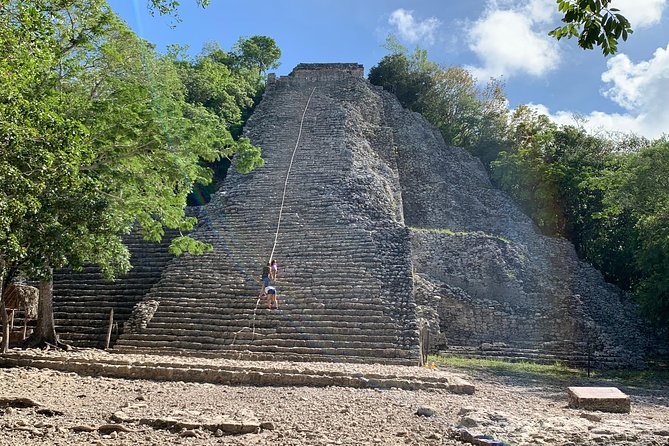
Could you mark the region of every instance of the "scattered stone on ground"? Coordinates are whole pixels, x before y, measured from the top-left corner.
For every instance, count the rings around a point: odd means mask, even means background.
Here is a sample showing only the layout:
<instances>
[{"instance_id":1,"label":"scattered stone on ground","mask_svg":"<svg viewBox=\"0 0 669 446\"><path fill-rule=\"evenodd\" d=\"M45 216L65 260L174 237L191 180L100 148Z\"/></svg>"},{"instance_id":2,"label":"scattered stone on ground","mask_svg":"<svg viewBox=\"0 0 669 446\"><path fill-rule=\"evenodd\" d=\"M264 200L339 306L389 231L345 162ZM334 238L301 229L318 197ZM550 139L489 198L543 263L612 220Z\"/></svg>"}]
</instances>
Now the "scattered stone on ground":
<instances>
[{"instance_id":1,"label":"scattered stone on ground","mask_svg":"<svg viewBox=\"0 0 669 446\"><path fill-rule=\"evenodd\" d=\"M42 406L36 402L29 398L15 397L0 397L0 408L18 408L37 407Z\"/></svg>"},{"instance_id":2,"label":"scattered stone on ground","mask_svg":"<svg viewBox=\"0 0 669 446\"><path fill-rule=\"evenodd\" d=\"M583 445L664 446L669 442L669 388L622 388L632 401L631 413L607 413L568 408L565 388L576 385L602 385L588 380L557 381L537 376L500 376L482 372L467 372L466 379L477 385L474 395L453 394L439 389L418 390L291 386L261 387L166 381L162 382L83 376L46 369L18 367L0 370L0 395L4 400L25 398L41 404L27 407L0 406L0 446L47 445L155 445L172 444L242 446L421 445L457 445L486 444L484 438L515 446L554 445ZM430 369L385 366L386 374L430 373ZM253 427L249 433L232 434L222 423L227 420L231 425ZM353 374L362 366L355 364L333 364L340 373ZM304 370L326 367L317 363L286 364ZM416 416L419 408L433 410L433 416ZM460 426L465 417L475 421L476 427ZM251 362L246 364L249 369L261 368L269 365ZM37 412L45 408L63 414L55 416Z\"/></svg>"}]
</instances>

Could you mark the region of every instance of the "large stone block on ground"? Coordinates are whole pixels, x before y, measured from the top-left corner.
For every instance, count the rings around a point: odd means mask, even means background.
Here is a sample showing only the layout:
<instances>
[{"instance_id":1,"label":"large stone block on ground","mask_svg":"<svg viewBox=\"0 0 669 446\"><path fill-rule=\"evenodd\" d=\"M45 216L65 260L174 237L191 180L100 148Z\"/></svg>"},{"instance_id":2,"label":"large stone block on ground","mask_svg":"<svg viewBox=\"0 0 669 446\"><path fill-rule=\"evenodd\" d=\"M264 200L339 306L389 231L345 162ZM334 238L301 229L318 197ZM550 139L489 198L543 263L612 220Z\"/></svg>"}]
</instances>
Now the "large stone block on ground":
<instances>
[{"instance_id":1,"label":"large stone block on ground","mask_svg":"<svg viewBox=\"0 0 669 446\"><path fill-rule=\"evenodd\" d=\"M630 401L629 397L617 388L613 387L568 387L569 407L590 410L597 410L605 412L630 413Z\"/></svg>"}]
</instances>

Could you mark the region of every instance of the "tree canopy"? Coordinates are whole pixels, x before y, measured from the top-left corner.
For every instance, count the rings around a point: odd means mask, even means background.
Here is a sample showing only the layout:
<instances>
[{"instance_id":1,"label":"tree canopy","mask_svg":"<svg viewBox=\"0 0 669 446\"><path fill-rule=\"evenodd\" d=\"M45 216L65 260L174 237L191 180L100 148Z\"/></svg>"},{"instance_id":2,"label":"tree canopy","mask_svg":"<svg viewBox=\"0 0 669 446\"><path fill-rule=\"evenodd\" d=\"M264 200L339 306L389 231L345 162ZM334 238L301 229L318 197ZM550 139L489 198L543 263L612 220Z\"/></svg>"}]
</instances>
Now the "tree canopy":
<instances>
[{"instance_id":1,"label":"tree canopy","mask_svg":"<svg viewBox=\"0 0 669 446\"><path fill-rule=\"evenodd\" d=\"M611 0L557 0L558 9L563 15L562 21L566 24L553 30L549 34L559 40L564 37L571 38L577 38L579 46L584 49L591 49L595 46L599 46L605 56L616 53L619 39L626 41L629 35L633 32L630 22L622 15L618 9L610 7Z\"/></svg>"},{"instance_id":2,"label":"tree canopy","mask_svg":"<svg viewBox=\"0 0 669 446\"><path fill-rule=\"evenodd\" d=\"M231 132L242 126L242 114L249 110L262 87L257 74L246 75L208 67L205 58L191 65L168 55L158 55L150 44L140 39L117 18L103 0L13 0L0 6L0 280L4 285L19 274L49 280L52 269L66 266L76 268L90 263L98 265L109 278L131 267L122 236L137 227L147 240L161 240L165 227L189 231L197 221L185 215L186 200L196 183L208 184L213 173L205 164L241 153L235 164L240 171L248 171L261 163L260 150L245 139L235 140ZM170 250L175 253L200 253L211 247L184 235L173 239ZM184 84L190 68L210 82ZM222 87L205 98L204 90Z\"/></svg>"},{"instance_id":3,"label":"tree canopy","mask_svg":"<svg viewBox=\"0 0 669 446\"><path fill-rule=\"evenodd\" d=\"M233 48L233 52L235 60L241 67L255 69L260 77L263 74L269 69L279 68L279 64L278 60L281 56L281 51L272 38L265 36L253 36L249 38L240 38Z\"/></svg>"},{"instance_id":4,"label":"tree canopy","mask_svg":"<svg viewBox=\"0 0 669 446\"><path fill-rule=\"evenodd\" d=\"M391 39L389 46L393 52L382 59L377 65L370 69L368 78L371 83L382 86L396 95L403 106L421 113L440 130L447 144L463 147L482 158L486 164L496 157L500 144L508 113L506 100L501 83L492 79L486 86L480 87L471 73L460 67L441 67L428 60L426 52L418 47L411 55Z\"/></svg>"}]
</instances>

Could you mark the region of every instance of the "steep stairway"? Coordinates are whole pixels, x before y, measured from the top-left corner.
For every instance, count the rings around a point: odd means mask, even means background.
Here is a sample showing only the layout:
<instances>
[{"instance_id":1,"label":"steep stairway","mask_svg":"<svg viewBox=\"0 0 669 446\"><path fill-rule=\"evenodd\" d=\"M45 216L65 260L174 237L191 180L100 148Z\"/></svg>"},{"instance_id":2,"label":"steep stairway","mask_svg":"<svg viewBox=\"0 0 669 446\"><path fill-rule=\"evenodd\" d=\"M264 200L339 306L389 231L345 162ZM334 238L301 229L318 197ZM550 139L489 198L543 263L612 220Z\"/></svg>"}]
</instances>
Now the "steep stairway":
<instances>
[{"instance_id":1,"label":"steep stairway","mask_svg":"<svg viewBox=\"0 0 669 446\"><path fill-rule=\"evenodd\" d=\"M63 341L74 346L104 348L108 332L110 311L113 310L113 326L111 342L114 342L120 333L120 329L131 313L133 308L160 278L163 269L174 256L168 252L169 241L176 235L176 231L167 231L161 244L144 241L139 234L134 233L126 237L125 241L130 251L132 268L127 274L112 281L103 278L98 268L90 266L80 271L56 271L54 275L54 315L57 331Z\"/></svg>"},{"instance_id":2,"label":"steep stairway","mask_svg":"<svg viewBox=\"0 0 669 446\"><path fill-rule=\"evenodd\" d=\"M355 127L365 124L356 114L358 104L345 93L367 85L363 79L335 73L334 78L313 79L290 76L272 82L245 130L253 143L261 146L266 165L245 176L231 171L200 217L200 223L191 236L214 245L214 250L201 256L184 256L171 261L136 311L140 323L126 326L114 348L118 351L196 351L200 354L268 359L341 360L418 364L419 358L410 259L410 240L406 229L395 217L393 209L383 214L359 205L355 189L361 171L355 168L358 146L350 139L360 134ZM279 265L278 289L281 310L268 310L264 302L257 306L262 265L267 263L273 247L286 176L304 113L303 128L287 187L275 252ZM305 113L305 106L313 93L311 101ZM368 143L360 149L371 150ZM142 309L154 305L148 313Z\"/></svg>"}]
</instances>

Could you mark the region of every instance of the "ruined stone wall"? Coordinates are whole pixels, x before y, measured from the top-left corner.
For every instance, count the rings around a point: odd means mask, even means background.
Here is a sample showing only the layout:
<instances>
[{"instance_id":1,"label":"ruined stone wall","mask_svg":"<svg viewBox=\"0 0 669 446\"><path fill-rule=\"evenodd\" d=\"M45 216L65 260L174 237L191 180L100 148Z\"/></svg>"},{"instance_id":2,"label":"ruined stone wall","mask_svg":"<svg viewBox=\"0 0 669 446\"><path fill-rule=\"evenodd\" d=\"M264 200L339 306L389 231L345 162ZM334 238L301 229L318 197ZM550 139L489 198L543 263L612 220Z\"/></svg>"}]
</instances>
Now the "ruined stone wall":
<instances>
[{"instance_id":1,"label":"ruined stone wall","mask_svg":"<svg viewBox=\"0 0 669 446\"><path fill-rule=\"evenodd\" d=\"M323 138L340 148L338 154L341 158L336 166L322 164L321 169L330 169L333 177L329 199L343 220L358 228L364 229L374 241L376 262L368 265L369 271L380 280L382 297L385 302L384 311L410 329L416 328L411 267L411 241L409 232L404 224L402 195L392 130L385 121L385 105L380 90L370 85L362 76L362 66L357 64L300 64L287 76L278 79L269 89L297 88L309 93L315 86L313 103L316 110L322 109L322 115L311 118L323 125L322 119L333 119L332 123L323 126L331 134L323 134ZM299 156L310 156L318 163L318 151L310 155L301 152Z\"/></svg>"},{"instance_id":2,"label":"ruined stone wall","mask_svg":"<svg viewBox=\"0 0 669 446\"><path fill-rule=\"evenodd\" d=\"M411 229L413 263L417 279L416 296L420 317L429 324L433 333L433 348L447 350L457 346L479 348L483 344L502 343L510 348L541 351L563 357L583 355L594 349L601 360L619 364L638 364L647 346L647 333L627 295L604 281L600 274L589 265L578 260L573 246L567 240L542 236L529 217L523 214L508 196L494 187L480 161L462 149L447 146L438 131L417 114L403 109L392 95L383 92L387 125L393 129L393 138L398 158L405 224Z\"/></svg>"},{"instance_id":3,"label":"ruined stone wall","mask_svg":"<svg viewBox=\"0 0 669 446\"><path fill-rule=\"evenodd\" d=\"M302 63L296 66L290 74L288 78L284 77L282 80L285 82L291 80L324 81L328 81L347 80L351 78L363 78L364 69L361 64L351 63L329 63L307 64Z\"/></svg>"}]
</instances>

